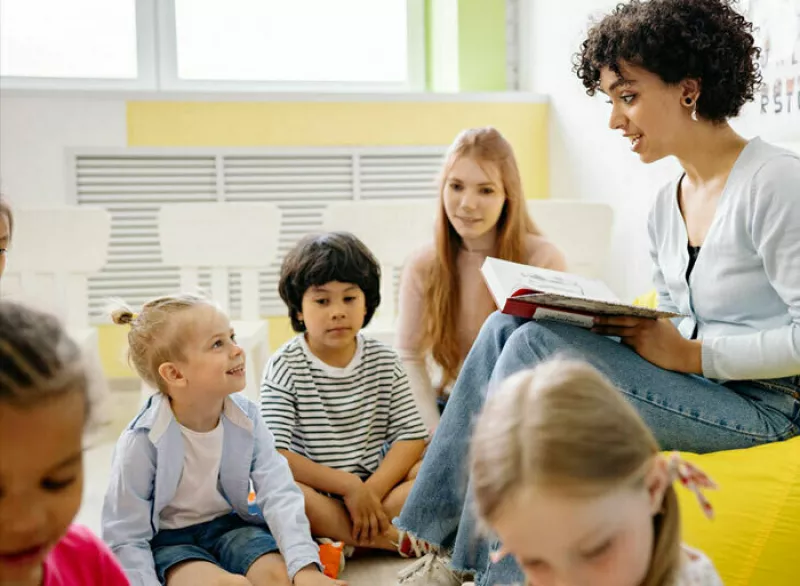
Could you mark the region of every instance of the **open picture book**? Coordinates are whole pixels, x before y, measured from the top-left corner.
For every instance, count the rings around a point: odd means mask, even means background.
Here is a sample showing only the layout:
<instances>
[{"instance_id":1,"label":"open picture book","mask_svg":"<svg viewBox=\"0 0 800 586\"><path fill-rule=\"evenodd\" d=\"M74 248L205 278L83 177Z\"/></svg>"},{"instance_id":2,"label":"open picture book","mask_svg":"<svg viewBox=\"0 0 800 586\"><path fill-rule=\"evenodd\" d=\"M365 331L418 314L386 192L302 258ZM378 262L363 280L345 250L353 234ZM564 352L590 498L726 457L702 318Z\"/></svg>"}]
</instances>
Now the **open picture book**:
<instances>
[{"instance_id":1,"label":"open picture book","mask_svg":"<svg viewBox=\"0 0 800 586\"><path fill-rule=\"evenodd\" d=\"M553 319L588 328L592 326L595 316L627 316L653 319L679 317L678 314L622 303L606 285L600 281L572 274L525 265L488 257L481 268L482 275L498 307L504 313L530 319Z\"/></svg>"}]
</instances>

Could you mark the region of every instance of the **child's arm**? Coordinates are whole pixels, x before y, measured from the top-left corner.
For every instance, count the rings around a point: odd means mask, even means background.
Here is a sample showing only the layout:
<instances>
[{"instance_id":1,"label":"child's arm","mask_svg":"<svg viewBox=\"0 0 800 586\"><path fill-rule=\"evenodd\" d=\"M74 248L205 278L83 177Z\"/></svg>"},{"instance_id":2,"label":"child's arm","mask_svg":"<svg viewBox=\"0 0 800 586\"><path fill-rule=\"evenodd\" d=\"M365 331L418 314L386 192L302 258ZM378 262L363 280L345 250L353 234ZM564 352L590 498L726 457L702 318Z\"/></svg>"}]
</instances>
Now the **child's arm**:
<instances>
[{"instance_id":1,"label":"child's arm","mask_svg":"<svg viewBox=\"0 0 800 586\"><path fill-rule=\"evenodd\" d=\"M296 481L308 486L317 490L342 496L349 515L352 521L352 536L357 541L364 539L368 540L374 523L377 532L375 536L389 528L389 521L382 508L381 500L376 493L376 489L371 488L356 475L322 465L300 455L282 449L281 453L287 458Z\"/></svg>"},{"instance_id":2,"label":"child's arm","mask_svg":"<svg viewBox=\"0 0 800 586\"><path fill-rule=\"evenodd\" d=\"M254 450L251 465L251 476L256 494L256 502L277 542L286 564L290 579L294 580L294 576L303 568L314 564L321 570L317 544L311 539L310 526L305 513L305 505L302 492L295 483L287 461L276 449L274 437L262 419L256 414L254 418Z\"/></svg>"},{"instance_id":3,"label":"child's arm","mask_svg":"<svg viewBox=\"0 0 800 586\"><path fill-rule=\"evenodd\" d=\"M289 449L292 439L292 434L297 423L296 408L296 397L291 373L279 352L267 367L261 390L261 410L262 416L268 427L275 435L275 445L278 451L285 456L296 481L321 491L342 495L353 522L354 539L361 533L361 527L369 525L371 516L381 520L388 525L380 503L359 477L318 464L300 455L291 453Z\"/></svg>"},{"instance_id":4,"label":"child's arm","mask_svg":"<svg viewBox=\"0 0 800 586\"><path fill-rule=\"evenodd\" d=\"M273 433L276 448L287 460L295 480L317 490L340 495L344 495L362 481L356 475L334 469L317 463L303 456L290 451L292 433L297 423L296 400L291 377L283 366L282 357L278 354L268 365L261 387L261 415L268 428Z\"/></svg>"},{"instance_id":5,"label":"child's arm","mask_svg":"<svg viewBox=\"0 0 800 586\"><path fill-rule=\"evenodd\" d=\"M383 461L376 471L365 483L381 501L406 477L413 466L420 460L425 448L425 443L424 439L414 440L398 441L394 443L386 455Z\"/></svg>"},{"instance_id":6,"label":"child's arm","mask_svg":"<svg viewBox=\"0 0 800 586\"><path fill-rule=\"evenodd\" d=\"M332 468L315 462L303 456L284 449L278 450L287 460L295 480L316 490L339 495L345 495L362 482L357 475Z\"/></svg>"},{"instance_id":7,"label":"child's arm","mask_svg":"<svg viewBox=\"0 0 800 586\"><path fill-rule=\"evenodd\" d=\"M155 572L150 544L153 534L151 522L153 489L155 476L155 449L145 433L127 430L119 438L114 452L111 475L102 510L102 537L116 556L132 586L155 586L160 583Z\"/></svg>"}]
</instances>

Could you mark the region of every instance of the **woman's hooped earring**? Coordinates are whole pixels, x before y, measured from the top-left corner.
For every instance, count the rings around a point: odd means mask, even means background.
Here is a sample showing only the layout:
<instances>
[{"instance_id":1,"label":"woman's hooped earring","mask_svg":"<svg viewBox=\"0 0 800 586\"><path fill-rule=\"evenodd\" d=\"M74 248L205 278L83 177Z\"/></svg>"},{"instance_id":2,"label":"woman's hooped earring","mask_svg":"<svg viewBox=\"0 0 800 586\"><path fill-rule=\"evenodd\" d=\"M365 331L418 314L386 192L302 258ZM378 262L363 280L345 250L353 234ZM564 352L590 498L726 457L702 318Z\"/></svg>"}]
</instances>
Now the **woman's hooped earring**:
<instances>
[{"instance_id":1,"label":"woman's hooped earring","mask_svg":"<svg viewBox=\"0 0 800 586\"><path fill-rule=\"evenodd\" d=\"M693 121L698 121L697 112L697 102L692 99L693 98L688 97L684 99L687 106L693 105L692 104L693 100L694 101L694 105L691 113L690 116Z\"/></svg>"}]
</instances>

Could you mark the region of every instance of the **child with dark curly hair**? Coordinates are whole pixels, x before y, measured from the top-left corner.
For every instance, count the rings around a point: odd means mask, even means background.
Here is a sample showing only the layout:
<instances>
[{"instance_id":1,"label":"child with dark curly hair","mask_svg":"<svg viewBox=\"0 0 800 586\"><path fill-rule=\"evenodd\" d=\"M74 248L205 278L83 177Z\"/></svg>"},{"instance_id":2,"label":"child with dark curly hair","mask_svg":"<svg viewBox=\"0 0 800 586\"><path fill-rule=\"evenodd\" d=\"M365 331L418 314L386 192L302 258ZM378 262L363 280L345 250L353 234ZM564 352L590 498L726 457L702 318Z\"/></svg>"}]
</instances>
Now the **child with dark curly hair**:
<instances>
[{"instance_id":1,"label":"child with dark curly hair","mask_svg":"<svg viewBox=\"0 0 800 586\"><path fill-rule=\"evenodd\" d=\"M392 527L389 521L399 513L412 486L425 445L427 433L397 354L390 348L359 333L368 324L380 302L380 268L375 258L363 243L349 233L330 233L305 238L284 258L278 289L288 309L292 325L298 335L281 348L269 361L262 384L262 416L275 436L276 446L287 458L295 479L303 490L313 536L343 542L347 545L397 551L406 556L419 554L415 543Z\"/></svg>"},{"instance_id":2,"label":"child with dark curly hair","mask_svg":"<svg viewBox=\"0 0 800 586\"><path fill-rule=\"evenodd\" d=\"M800 156L757 139L744 140L727 123L758 90L760 79L751 24L726 0L634 0L620 5L591 27L575 59L575 72L590 95L599 91L607 96L611 107L609 126L629 139L632 151L646 164L674 155L684 171L661 190L649 219L650 247L660 308L684 315L674 321L610 317L596 320L593 331L555 322L527 321L496 313L486 321L452 390L447 414L441 421L397 525L442 552L401 577L403 586L428 584L453 585L464 581L459 571L474 573L478 584L506 584L523 581L519 567L510 557L495 565L488 564L490 544L475 538L472 498L462 479L467 473L468 426L483 406L488 385L561 353L586 360L607 376L646 421L662 448L702 452L740 448L784 440L800 433ZM575 568L600 561L590 560L576 551Z\"/></svg>"}]
</instances>

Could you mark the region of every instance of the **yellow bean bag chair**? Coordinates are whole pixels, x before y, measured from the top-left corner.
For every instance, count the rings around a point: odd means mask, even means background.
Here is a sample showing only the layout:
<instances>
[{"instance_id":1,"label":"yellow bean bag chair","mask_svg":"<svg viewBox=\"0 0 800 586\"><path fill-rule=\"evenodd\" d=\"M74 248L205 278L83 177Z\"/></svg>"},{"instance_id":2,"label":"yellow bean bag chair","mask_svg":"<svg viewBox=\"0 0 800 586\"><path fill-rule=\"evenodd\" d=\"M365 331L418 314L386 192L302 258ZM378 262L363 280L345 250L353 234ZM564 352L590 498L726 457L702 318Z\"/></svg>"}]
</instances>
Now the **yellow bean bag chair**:
<instances>
[{"instance_id":1,"label":"yellow bean bag chair","mask_svg":"<svg viewBox=\"0 0 800 586\"><path fill-rule=\"evenodd\" d=\"M715 519L711 522L704 516L693 494L678 487L683 525L683 536L686 543L703 551L712 559L726 586L800 586L800 437L783 442L745 449L719 452L701 455L683 454L685 458L705 471L719 486L719 490L706 493L714 506ZM636 299L635 303L651 307L656 306L656 293L652 292Z\"/></svg>"},{"instance_id":2,"label":"yellow bean bag chair","mask_svg":"<svg viewBox=\"0 0 800 586\"><path fill-rule=\"evenodd\" d=\"M694 496L690 491L677 487L681 508L684 542L703 551L712 559L726 586L798 586L800 582L800 437L786 441L746 449L718 452L704 455L684 454L685 458L699 467L719 485L719 490L705 492L714 507L715 517L711 522L704 516Z\"/></svg>"}]
</instances>

